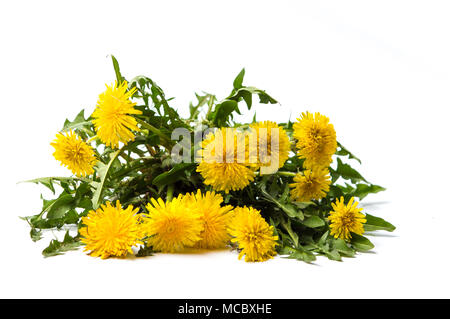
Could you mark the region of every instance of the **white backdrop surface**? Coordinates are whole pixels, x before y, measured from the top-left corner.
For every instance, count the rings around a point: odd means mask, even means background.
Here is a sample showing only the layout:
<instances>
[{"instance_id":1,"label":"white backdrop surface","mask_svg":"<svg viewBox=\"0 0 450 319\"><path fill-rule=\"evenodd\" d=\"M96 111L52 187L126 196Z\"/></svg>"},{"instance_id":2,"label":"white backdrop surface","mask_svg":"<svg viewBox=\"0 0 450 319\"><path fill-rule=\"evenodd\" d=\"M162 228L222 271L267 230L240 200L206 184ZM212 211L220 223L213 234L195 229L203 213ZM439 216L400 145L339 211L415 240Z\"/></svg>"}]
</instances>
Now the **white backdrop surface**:
<instances>
[{"instance_id":1,"label":"white backdrop surface","mask_svg":"<svg viewBox=\"0 0 450 319\"><path fill-rule=\"evenodd\" d=\"M333 298L450 297L450 261L448 244L449 210L449 160L450 58L450 4L446 1L174 1L10 1L0 3L0 66L1 144L0 297L121 298ZM376 246L373 252L335 263L321 256L313 265L280 258L263 263L247 263L238 260L236 252L218 251L201 254L158 255L140 259L94 259L78 251L46 259L40 253L53 234L47 234L47 240L35 244L30 240L26 223L18 218L39 212L41 186L15 183L22 180L43 176L68 176L69 172L53 159L50 143L66 118L73 118L83 106L88 114L93 111L98 94L115 78L108 54L114 54L120 62L122 72L128 79L143 73L158 82L169 97L176 97L173 104L182 114L187 114L189 101L194 100L194 92L206 91L224 97L229 93L234 78L243 66L247 69L244 83L267 90L281 105L257 106L257 119L283 121L296 118L303 111L318 111L330 117L340 141L363 161L360 170L369 181L388 187L386 192L367 197L363 202L366 211L387 219L398 227L394 233L380 233L370 238Z\"/></svg>"}]
</instances>

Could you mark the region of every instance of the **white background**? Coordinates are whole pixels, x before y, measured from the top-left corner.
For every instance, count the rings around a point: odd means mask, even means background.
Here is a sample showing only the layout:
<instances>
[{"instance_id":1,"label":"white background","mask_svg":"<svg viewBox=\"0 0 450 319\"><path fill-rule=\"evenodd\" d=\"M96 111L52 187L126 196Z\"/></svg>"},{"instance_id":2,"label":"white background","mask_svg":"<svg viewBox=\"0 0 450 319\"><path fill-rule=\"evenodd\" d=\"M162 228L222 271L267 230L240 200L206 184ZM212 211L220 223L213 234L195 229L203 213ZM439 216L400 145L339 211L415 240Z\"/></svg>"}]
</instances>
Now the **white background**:
<instances>
[{"instance_id":1,"label":"white background","mask_svg":"<svg viewBox=\"0 0 450 319\"><path fill-rule=\"evenodd\" d=\"M1 202L0 231L0 297L153 298L242 298L333 298L450 297L449 216L449 146L450 68L450 7L447 1L229 1L72 1L2 1L0 5ZM144 259L102 260L89 257L80 251L46 259L40 254L47 242L32 243L27 225L17 217L39 213L42 186L15 183L22 180L43 176L69 176L70 172L53 160L50 142L67 117L73 118L82 107L90 115L105 84L115 80L109 54L114 54L119 60L123 74L129 79L140 74L148 75L164 89L168 97L176 97L173 105L185 115L195 92L208 91L222 98L229 93L235 75L245 66L247 73L244 83L264 89L281 102L281 106L258 106L257 119L283 121L297 117L304 110L319 111L331 118L340 141L364 161L361 171L368 180L389 188L385 193L369 196L363 202L367 212L386 218L399 228L392 234L381 233L371 239L376 246L375 251L336 263L321 257L312 265L280 258L263 263L247 263L238 260L235 252L223 251L201 254L158 255Z\"/></svg>"}]
</instances>

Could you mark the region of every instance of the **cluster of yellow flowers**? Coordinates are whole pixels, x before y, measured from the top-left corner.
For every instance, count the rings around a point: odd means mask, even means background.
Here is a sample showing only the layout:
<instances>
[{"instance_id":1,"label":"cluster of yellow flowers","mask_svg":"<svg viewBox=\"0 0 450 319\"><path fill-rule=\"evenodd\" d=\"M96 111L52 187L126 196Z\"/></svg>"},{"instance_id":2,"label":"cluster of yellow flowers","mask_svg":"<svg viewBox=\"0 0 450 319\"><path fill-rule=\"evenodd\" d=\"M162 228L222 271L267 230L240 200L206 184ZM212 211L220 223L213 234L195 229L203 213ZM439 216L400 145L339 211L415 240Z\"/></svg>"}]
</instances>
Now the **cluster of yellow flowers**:
<instances>
[{"instance_id":1,"label":"cluster of yellow flowers","mask_svg":"<svg viewBox=\"0 0 450 319\"><path fill-rule=\"evenodd\" d=\"M300 119L293 125L294 131L293 135L297 142L298 156L304 160L303 166L305 170L294 177L294 182L290 186L292 187L291 194L292 199L300 201L309 201L313 199L319 200L327 195L331 181L329 174L328 168L332 161L332 156L336 151L337 146L336 135L333 125L329 123L329 119L319 113L312 114L310 113L303 113Z\"/></svg>"},{"instance_id":2,"label":"cluster of yellow flowers","mask_svg":"<svg viewBox=\"0 0 450 319\"><path fill-rule=\"evenodd\" d=\"M138 208L134 209L131 205L124 210L118 200L115 207L108 202L95 211L91 211L82 221L85 226L80 229L81 239L86 245L85 250L90 251L90 255L105 258L112 256L123 256L129 253L133 253L132 247L145 242L156 251L168 253L180 252L189 247L208 249L217 249L224 248L230 243L236 243L241 250L239 259L245 254L245 261L264 261L274 256L278 237L273 235L274 231L273 226L269 226L258 210L248 207L238 207L234 208L230 205L222 206L223 200L222 195L207 191L203 195L199 189L196 193L190 193L182 195L165 202L161 199L152 199L147 205L148 214L137 214Z\"/></svg>"},{"instance_id":3,"label":"cluster of yellow flowers","mask_svg":"<svg viewBox=\"0 0 450 319\"><path fill-rule=\"evenodd\" d=\"M202 149L198 152L202 159L197 169L197 171L203 176L205 185L211 185L215 190L227 193L231 190L239 190L244 188L250 184L254 179L257 170L261 170L271 165L271 160L275 158L278 162L276 169L281 168L289 157L290 147L290 143L289 138L283 127L278 126L277 122L265 121L250 124L250 132L243 132L230 128L222 128L214 133L210 133L202 143ZM217 154L216 149L218 138L222 147L222 154ZM256 147L252 148L250 141L254 139ZM242 145L246 149L239 150L237 145ZM273 140L278 145L271 145ZM232 135L232 138L228 139L228 135ZM271 135L276 132L276 137ZM226 143L230 141L231 139L232 143ZM260 136L263 134L267 136Z\"/></svg>"},{"instance_id":4,"label":"cluster of yellow flowers","mask_svg":"<svg viewBox=\"0 0 450 319\"><path fill-rule=\"evenodd\" d=\"M134 140L135 135L132 131L140 132L136 119L131 115L136 114L141 114L141 111L134 109L135 103L131 102L130 98L135 92L137 88L128 89L128 83L125 81L119 85L116 83L110 86L106 85L106 91L100 94L96 108L92 114L93 122L98 138L106 145L114 149L118 148L120 142L125 144ZM55 149L54 155L55 159L61 162L61 165L65 166L78 176L86 176L93 173L96 160L94 149L71 130L65 134L59 132L56 139L51 144Z\"/></svg>"},{"instance_id":5,"label":"cluster of yellow flowers","mask_svg":"<svg viewBox=\"0 0 450 319\"><path fill-rule=\"evenodd\" d=\"M295 175L294 179L294 183L290 184L292 199L300 201L309 201L313 199L318 200L325 197L328 191L331 183L331 179L328 168L333 161L332 156L336 151L337 146L336 133L333 126L327 117L318 113L312 114L307 112L302 114L301 118L293 126L294 132L293 136L297 141L298 156L304 160L304 171ZM342 197L332 204L333 210L329 212L330 230L330 234L336 238L340 238L346 240L351 238L351 232L361 235L364 231L363 225L366 221L363 214L361 213L362 209L357 207L358 203L352 197L346 206Z\"/></svg>"},{"instance_id":6,"label":"cluster of yellow flowers","mask_svg":"<svg viewBox=\"0 0 450 319\"><path fill-rule=\"evenodd\" d=\"M278 168L283 167L291 151L291 142L284 128L271 121L250 124L251 135L232 128L233 143L226 143L227 129L222 128L208 135L201 145L202 160L196 170L202 175L205 185L210 185L214 192L183 194L167 202L153 199L147 206L148 214L138 214L138 209L131 206L123 210L119 202L114 206L108 202L82 219L84 227L79 230L88 251L94 256L105 258L109 256L122 256L131 251L131 247L145 242L157 251L166 252L177 252L187 247L210 248L222 248L231 243L236 243L241 250L239 257L245 256L245 261L264 261L275 255L277 236L258 211L251 207L240 207L222 206L223 197L215 192L226 192L240 190L248 186L268 164L268 158L275 156L278 160ZM303 170L293 174L293 183L289 184L291 200L301 202L324 199L330 188L331 180L329 168L337 148L336 133L328 118L320 113L308 113L303 113L293 127L293 137L296 141L297 154L303 161ZM97 136L107 147L118 148L120 142L126 144L135 139L135 132L139 132L138 122L134 116L141 113L130 100L136 89L129 89L126 81L109 86L99 97L97 105L92 117ZM54 157L78 176L92 175L97 161L95 149L72 131L64 133L58 133L51 145L55 148ZM337 238L351 239L350 233L363 234L365 218L353 197L346 206L343 197L332 204L334 210L329 212L330 234ZM237 150L239 140L248 145L253 133L256 137L257 147L253 152L246 147L244 153ZM215 150L216 139L223 139L222 150ZM264 140L260 138L262 134L268 134ZM277 132L276 138L272 139L273 132ZM278 145L270 145L275 140ZM257 155L266 153L266 157ZM260 152L262 148L267 152Z\"/></svg>"},{"instance_id":7,"label":"cluster of yellow flowers","mask_svg":"<svg viewBox=\"0 0 450 319\"><path fill-rule=\"evenodd\" d=\"M227 193L231 190L240 190L249 185L254 179L256 170L268 165L270 158L274 155L278 158L278 168L282 168L289 157L291 146L290 141L285 129L270 121L265 121L249 125L253 132L248 135L233 128L234 143L226 143L226 129L224 128L209 136L202 144L201 154L211 154L204 157L197 170L203 176L205 184L210 185L217 191L223 191ZM291 196L293 200L304 202L325 197L331 182L328 167L332 161L332 156L337 149L336 135L333 125L329 123L329 119L318 112L314 115L304 112L298 122L294 124L294 137L297 141L298 155L304 159L304 171L297 173L292 184ZM214 149L215 142L218 138L223 140L223 157L220 162L216 160L217 156ZM243 143L246 147L245 161L238 161L239 151L235 150L239 140L247 139ZM279 134L275 140L279 142L275 149L277 154L272 154L271 134L273 128ZM256 134L257 147L253 153L248 151L249 140L252 134ZM257 155L262 147L266 150L266 158ZM260 139L260 131L267 132L267 139ZM257 159L256 164L251 162L252 157ZM267 141L264 145L260 144L260 140ZM233 159L234 155L234 160L225 161L225 159Z\"/></svg>"},{"instance_id":8,"label":"cluster of yellow flowers","mask_svg":"<svg viewBox=\"0 0 450 319\"><path fill-rule=\"evenodd\" d=\"M333 126L327 117L318 113L313 114L305 112L293 126L293 136L297 141L298 156L303 160L304 170L293 177L294 182L290 184L292 201L307 202L313 200L319 200L325 197L329 190L331 182L328 166L332 163L332 155L336 153L337 146L336 133ZM243 189L253 181L257 170L267 164L262 164L268 161L258 156L256 164L252 164L250 160L256 154L245 154L246 161L238 163L237 158L239 153L236 149L237 139L247 139L244 143L247 151L249 135L233 130L235 144L226 144L226 133L224 127L214 134L210 134L203 143L201 152L211 154L211 158L205 157L196 170L204 177L204 183L212 186L214 190L226 192ZM364 231L362 225L365 221L360 209L356 209L357 201L353 207L353 197L347 206L338 200L333 206L334 210L330 212L331 234L338 238L346 239L351 238L350 231L361 235ZM259 155L260 148L265 148L269 158L271 149L271 135L272 129L279 132L277 137L278 145L275 147L279 161L279 168L283 167L288 158L291 147L289 137L283 128L270 121L251 124L252 134L256 134L258 143L257 151ZM223 139L223 159L219 162L214 160L216 155L212 147L216 138ZM260 131L267 132L266 144L260 145ZM225 161L225 159L234 156L234 161Z\"/></svg>"}]
</instances>

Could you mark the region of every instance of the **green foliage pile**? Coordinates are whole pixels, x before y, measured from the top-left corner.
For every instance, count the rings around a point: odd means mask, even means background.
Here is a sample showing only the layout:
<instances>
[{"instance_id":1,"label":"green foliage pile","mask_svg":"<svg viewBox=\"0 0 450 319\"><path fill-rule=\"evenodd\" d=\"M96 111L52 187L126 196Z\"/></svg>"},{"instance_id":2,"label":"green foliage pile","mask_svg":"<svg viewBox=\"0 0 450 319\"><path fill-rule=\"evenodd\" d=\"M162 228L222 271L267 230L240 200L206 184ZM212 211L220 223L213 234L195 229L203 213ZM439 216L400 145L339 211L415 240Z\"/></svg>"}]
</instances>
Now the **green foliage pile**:
<instances>
[{"instance_id":1,"label":"green foliage pile","mask_svg":"<svg viewBox=\"0 0 450 319\"><path fill-rule=\"evenodd\" d=\"M194 134L195 127L201 124L207 127L239 127L245 125L236 122L233 117L246 109L251 111L255 97L263 104L277 104L276 100L263 90L242 84L246 71L242 70L235 79L230 95L220 101L214 94L196 94L196 101L189 105L190 114L188 118L182 118L170 104L172 99L166 97L163 90L151 79L145 76L138 76L128 81L130 87L138 88L133 97L138 103L135 108L143 112L136 117L141 128L134 141L116 151L96 141L96 155L99 159L93 175L89 178L71 177L45 177L26 181L45 185L56 197L52 199L44 199L41 211L33 216L22 217L31 226L30 235L33 241L41 240L43 230L55 230L66 231L67 226L80 227L82 217L106 201L120 201L124 207L131 204L144 212L149 199L170 196L199 190L213 190L204 184L201 175L196 171L197 163L178 163L171 158L170 151L177 141L171 140L171 133L176 128L186 128ZM367 195L384 191L383 187L370 183L348 163L361 161L338 142L335 158L335 168L330 168L332 183L326 197L318 201L295 202L290 199L288 183L292 183L292 176L286 172L298 172L303 166L303 161L293 153L280 171L272 175L257 175L254 182L242 190L224 194L224 203L236 206L251 206L261 211L262 216L274 227L280 239L278 253L287 257L307 262L315 260L317 255L323 255L333 260L354 256L357 251L368 251L374 247L367 237L354 234L349 242L330 236L327 216L335 199L344 196L346 203L352 196L362 201ZM91 117L86 118L83 109L74 119L65 121L61 131L73 130L85 140L96 135ZM72 237L67 230L62 241L53 239L43 252L44 256L54 256L82 245L78 236ZM386 221L365 212L367 221L364 226L366 231L382 230L392 231L396 228ZM119 84L125 79L121 73L117 60L112 57L116 77ZM292 138L293 122L279 123ZM142 247L137 256L145 256L152 253L147 247Z\"/></svg>"}]
</instances>

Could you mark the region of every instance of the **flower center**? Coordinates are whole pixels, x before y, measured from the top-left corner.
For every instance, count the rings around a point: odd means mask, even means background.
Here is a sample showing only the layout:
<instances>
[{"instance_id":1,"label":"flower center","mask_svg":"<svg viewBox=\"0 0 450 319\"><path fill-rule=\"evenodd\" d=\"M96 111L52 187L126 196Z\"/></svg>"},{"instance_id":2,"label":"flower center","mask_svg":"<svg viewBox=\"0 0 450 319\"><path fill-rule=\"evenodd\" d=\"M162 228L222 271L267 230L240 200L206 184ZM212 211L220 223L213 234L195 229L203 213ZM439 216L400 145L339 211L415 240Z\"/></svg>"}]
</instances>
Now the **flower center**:
<instances>
[{"instance_id":1,"label":"flower center","mask_svg":"<svg viewBox=\"0 0 450 319\"><path fill-rule=\"evenodd\" d=\"M169 233L170 233L174 232L175 228L173 225L169 225L166 230L168 234Z\"/></svg>"},{"instance_id":2,"label":"flower center","mask_svg":"<svg viewBox=\"0 0 450 319\"><path fill-rule=\"evenodd\" d=\"M348 226L352 224L354 220L353 215L349 212L348 212L343 216L341 218L341 222L343 226Z\"/></svg>"}]
</instances>

